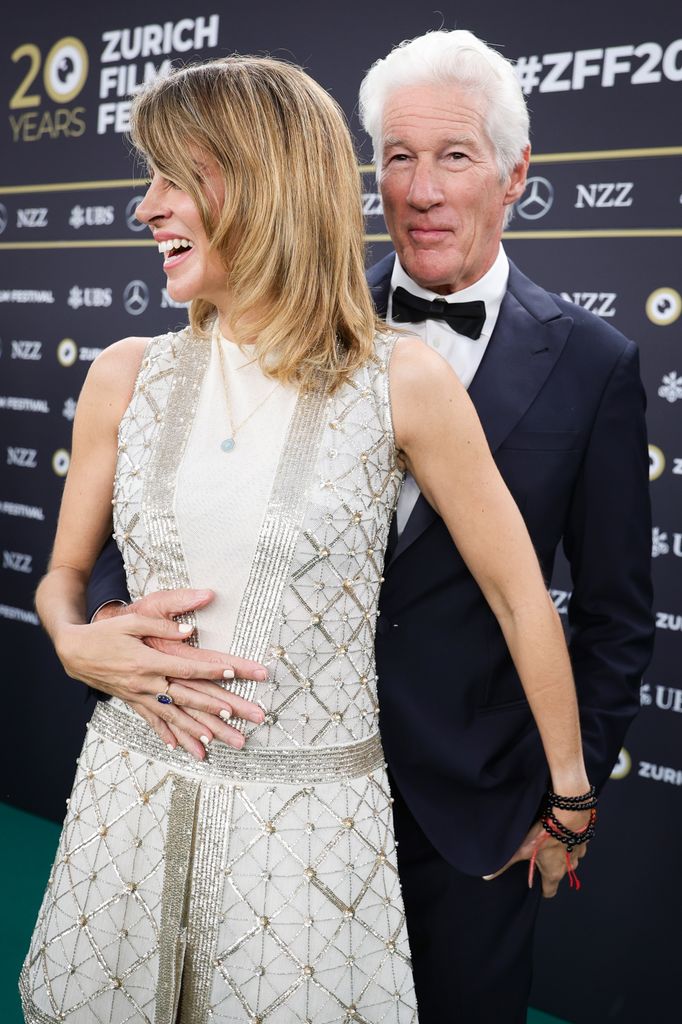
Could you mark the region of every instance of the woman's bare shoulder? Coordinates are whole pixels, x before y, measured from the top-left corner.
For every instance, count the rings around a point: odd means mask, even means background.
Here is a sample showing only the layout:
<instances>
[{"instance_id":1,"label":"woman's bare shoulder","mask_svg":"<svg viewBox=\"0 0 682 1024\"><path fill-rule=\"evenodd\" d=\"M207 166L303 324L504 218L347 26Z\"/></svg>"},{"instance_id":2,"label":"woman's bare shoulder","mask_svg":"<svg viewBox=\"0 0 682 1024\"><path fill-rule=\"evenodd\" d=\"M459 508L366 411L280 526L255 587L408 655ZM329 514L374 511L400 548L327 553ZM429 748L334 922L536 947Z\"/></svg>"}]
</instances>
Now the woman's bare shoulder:
<instances>
[{"instance_id":1,"label":"woman's bare shoulder","mask_svg":"<svg viewBox=\"0 0 682 1024\"><path fill-rule=\"evenodd\" d=\"M103 350L93 363L86 378L79 403L82 406L92 405L101 408L109 408L114 416L120 417L130 401L146 347L150 339L141 337L128 337L113 343Z\"/></svg>"},{"instance_id":2,"label":"woman's bare shoulder","mask_svg":"<svg viewBox=\"0 0 682 1024\"><path fill-rule=\"evenodd\" d=\"M458 378L451 366L441 355L416 336L403 334L396 342L390 366L390 381L393 400L437 393L446 394L463 390Z\"/></svg>"}]
</instances>

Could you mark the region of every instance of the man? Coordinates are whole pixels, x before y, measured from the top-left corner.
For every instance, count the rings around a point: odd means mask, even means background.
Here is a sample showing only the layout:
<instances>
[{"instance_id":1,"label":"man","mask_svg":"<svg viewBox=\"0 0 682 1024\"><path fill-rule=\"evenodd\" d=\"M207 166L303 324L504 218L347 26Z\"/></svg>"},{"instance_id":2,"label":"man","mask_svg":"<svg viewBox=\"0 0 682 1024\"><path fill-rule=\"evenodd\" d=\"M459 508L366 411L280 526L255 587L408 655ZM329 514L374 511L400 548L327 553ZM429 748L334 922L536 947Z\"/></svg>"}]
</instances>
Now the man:
<instances>
[{"instance_id":1,"label":"man","mask_svg":"<svg viewBox=\"0 0 682 1024\"><path fill-rule=\"evenodd\" d=\"M419 334L449 360L469 390L501 472L524 516L548 582L559 542L569 558L574 588L570 607L571 651L580 703L587 764L592 782L600 787L609 774L638 701L639 680L649 658L653 633L649 571L650 531L644 401L634 344L593 316L534 285L508 261L499 241L513 203L523 194L529 158L528 114L511 65L468 32L432 32L398 48L373 67L360 90L363 122L373 139L386 220L396 251L370 270L368 278L379 314ZM539 810L548 780L541 744L500 628L437 514L408 479L401 495L387 557L377 640L382 735L393 780L400 865L421 1023L516 1024L524 1019L530 984L531 942L541 887L528 888L528 859L535 850L545 895L553 895L565 868L563 847L552 839L540 846ZM100 562L93 583L93 606L125 595L117 554L109 550ZM180 610L177 596L145 598L145 614L167 615ZM163 675L163 662L152 652L149 670Z\"/></svg>"}]
</instances>

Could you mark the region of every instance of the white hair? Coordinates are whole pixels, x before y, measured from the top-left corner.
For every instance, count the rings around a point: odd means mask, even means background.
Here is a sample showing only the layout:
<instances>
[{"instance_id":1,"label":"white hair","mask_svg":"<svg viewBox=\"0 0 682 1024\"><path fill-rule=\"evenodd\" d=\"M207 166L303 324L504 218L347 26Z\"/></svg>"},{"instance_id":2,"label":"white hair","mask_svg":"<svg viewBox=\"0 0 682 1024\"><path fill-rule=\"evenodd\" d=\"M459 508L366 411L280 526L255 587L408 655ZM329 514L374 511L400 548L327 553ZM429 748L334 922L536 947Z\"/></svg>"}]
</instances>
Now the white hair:
<instances>
[{"instance_id":1,"label":"white hair","mask_svg":"<svg viewBox=\"0 0 682 1024\"><path fill-rule=\"evenodd\" d=\"M375 62L366 75L360 87L359 106L361 123L372 139L377 176L380 177L383 152L383 113L388 96L397 89L422 84L453 85L482 94L487 99L486 130L494 149L501 180L505 178L521 160L525 148L529 142L529 117L522 91L512 63L466 29L450 31L433 31L398 45L386 57Z\"/></svg>"}]
</instances>

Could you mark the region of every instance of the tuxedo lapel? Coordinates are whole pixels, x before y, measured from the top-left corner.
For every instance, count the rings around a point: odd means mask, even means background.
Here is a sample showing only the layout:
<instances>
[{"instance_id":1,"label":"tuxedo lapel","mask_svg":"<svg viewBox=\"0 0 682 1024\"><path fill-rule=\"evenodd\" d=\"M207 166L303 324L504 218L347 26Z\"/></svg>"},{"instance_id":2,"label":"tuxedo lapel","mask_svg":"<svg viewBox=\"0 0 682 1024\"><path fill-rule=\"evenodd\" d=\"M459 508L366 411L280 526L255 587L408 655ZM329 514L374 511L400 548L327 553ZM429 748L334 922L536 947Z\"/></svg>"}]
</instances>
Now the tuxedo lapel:
<instances>
[{"instance_id":1,"label":"tuxedo lapel","mask_svg":"<svg viewBox=\"0 0 682 1024\"><path fill-rule=\"evenodd\" d=\"M395 259L395 253L391 252L367 272L367 280L377 314L385 320L387 314L390 285Z\"/></svg>"},{"instance_id":2,"label":"tuxedo lapel","mask_svg":"<svg viewBox=\"0 0 682 1024\"><path fill-rule=\"evenodd\" d=\"M475 406L492 452L496 451L526 412L545 383L560 356L574 321L562 313L549 294L531 282L510 262L510 277L496 325L485 354L468 391ZM386 560L386 569L410 547L438 516L421 494L402 532L398 539L394 518ZM387 256L374 270L383 272L372 279L368 277L375 302L380 298L384 304L383 316L387 305L392 262L386 275Z\"/></svg>"},{"instance_id":3,"label":"tuxedo lapel","mask_svg":"<svg viewBox=\"0 0 682 1024\"><path fill-rule=\"evenodd\" d=\"M562 314L549 295L526 278L511 264L508 290L505 294L496 326L483 359L475 375L468 392L475 406L491 449L494 453L526 412L543 386L561 354L573 323L571 318Z\"/></svg>"}]
</instances>

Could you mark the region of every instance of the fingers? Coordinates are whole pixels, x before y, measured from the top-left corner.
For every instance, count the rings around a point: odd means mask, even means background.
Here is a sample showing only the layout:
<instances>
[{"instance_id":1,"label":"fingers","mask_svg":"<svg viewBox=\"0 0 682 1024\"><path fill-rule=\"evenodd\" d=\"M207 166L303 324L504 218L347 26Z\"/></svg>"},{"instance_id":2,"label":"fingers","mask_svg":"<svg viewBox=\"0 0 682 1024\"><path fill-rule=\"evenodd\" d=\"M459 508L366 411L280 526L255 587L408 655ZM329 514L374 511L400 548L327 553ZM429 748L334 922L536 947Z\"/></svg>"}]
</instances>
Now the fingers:
<instances>
[{"instance_id":1,"label":"fingers","mask_svg":"<svg viewBox=\"0 0 682 1024\"><path fill-rule=\"evenodd\" d=\"M134 602L132 606L133 612L147 616L169 618L204 607L213 600L214 595L213 591L207 589L179 588L174 590L153 592Z\"/></svg>"},{"instance_id":2,"label":"fingers","mask_svg":"<svg viewBox=\"0 0 682 1024\"><path fill-rule=\"evenodd\" d=\"M244 745L245 741L244 737L238 730L212 715L207 714L190 709L188 709L187 714L194 719L197 723L204 731L204 735L208 732L212 733L215 740L222 742L237 749L241 749Z\"/></svg>"},{"instance_id":3,"label":"fingers","mask_svg":"<svg viewBox=\"0 0 682 1024\"><path fill-rule=\"evenodd\" d=\"M154 730L165 745L175 750L177 741L173 733L167 724L157 715L149 710L141 703L130 701L130 705Z\"/></svg>"},{"instance_id":4,"label":"fingers","mask_svg":"<svg viewBox=\"0 0 682 1024\"><path fill-rule=\"evenodd\" d=\"M170 642L164 639L155 638L153 644L155 649L171 654L177 654L189 660L200 660L217 664L232 669L236 677L256 681L265 681L269 673L263 664L217 651L194 647L184 644L180 650L170 644L179 639L186 640L190 634L184 636L172 638Z\"/></svg>"},{"instance_id":5,"label":"fingers","mask_svg":"<svg viewBox=\"0 0 682 1024\"><path fill-rule=\"evenodd\" d=\"M174 684L172 695L175 702L195 710L223 717L221 713L225 711L229 712L228 717L237 717L261 725L265 716L261 707L210 681L180 680L170 677L168 682Z\"/></svg>"},{"instance_id":6,"label":"fingers","mask_svg":"<svg viewBox=\"0 0 682 1024\"><path fill-rule=\"evenodd\" d=\"M163 720L167 727L180 744L191 754L199 760L203 760L205 756L205 749L215 737L215 731L211 726L210 722L196 720L183 709L174 704L166 705L158 703L154 704L154 697L144 697L138 703L152 714ZM221 724L219 719L214 719L214 723Z\"/></svg>"}]
</instances>

